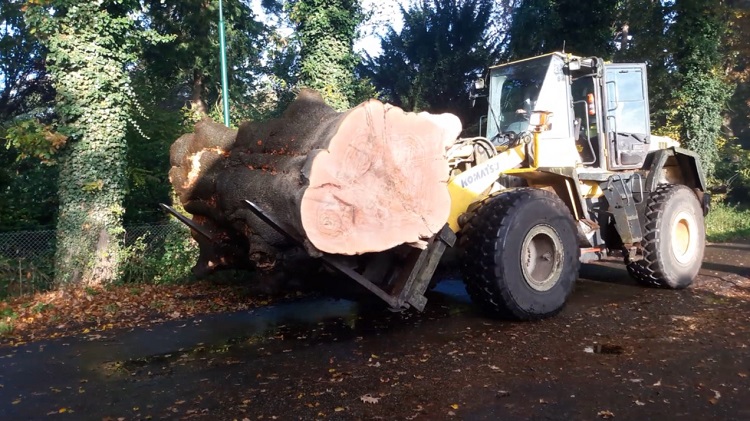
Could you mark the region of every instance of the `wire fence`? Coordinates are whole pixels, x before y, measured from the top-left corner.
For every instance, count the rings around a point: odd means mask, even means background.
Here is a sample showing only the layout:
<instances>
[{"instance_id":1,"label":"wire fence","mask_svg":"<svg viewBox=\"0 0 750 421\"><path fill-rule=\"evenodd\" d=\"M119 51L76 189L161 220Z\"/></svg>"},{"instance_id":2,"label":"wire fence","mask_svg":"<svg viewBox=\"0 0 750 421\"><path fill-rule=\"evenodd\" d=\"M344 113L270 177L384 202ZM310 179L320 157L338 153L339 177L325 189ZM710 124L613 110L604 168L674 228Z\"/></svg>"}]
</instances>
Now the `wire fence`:
<instances>
[{"instance_id":1,"label":"wire fence","mask_svg":"<svg viewBox=\"0 0 750 421\"><path fill-rule=\"evenodd\" d=\"M53 288L56 234L55 230L41 230L0 233L0 298L29 294ZM137 249L138 253L145 255L153 255L159 253L164 249L165 243L173 234L185 237L189 236L189 230L181 224L169 223L165 224L143 225L126 227L125 242L125 247L132 247L137 241L141 245Z\"/></svg>"}]
</instances>

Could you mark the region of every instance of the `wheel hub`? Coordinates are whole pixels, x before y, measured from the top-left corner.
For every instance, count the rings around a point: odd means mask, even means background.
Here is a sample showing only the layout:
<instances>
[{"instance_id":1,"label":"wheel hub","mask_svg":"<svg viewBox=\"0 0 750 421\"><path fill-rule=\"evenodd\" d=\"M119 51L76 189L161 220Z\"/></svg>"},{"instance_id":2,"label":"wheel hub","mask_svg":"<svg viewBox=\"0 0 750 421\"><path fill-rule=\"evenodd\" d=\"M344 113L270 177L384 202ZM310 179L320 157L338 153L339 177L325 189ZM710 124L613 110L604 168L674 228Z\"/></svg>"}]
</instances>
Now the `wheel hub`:
<instances>
[{"instance_id":1,"label":"wheel hub","mask_svg":"<svg viewBox=\"0 0 750 421\"><path fill-rule=\"evenodd\" d=\"M558 234L550 225L542 224L534 227L525 235L521 251L521 264L524 280L534 290L542 292L550 290L557 282L562 270L562 243Z\"/></svg>"},{"instance_id":2,"label":"wheel hub","mask_svg":"<svg viewBox=\"0 0 750 421\"><path fill-rule=\"evenodd\" d=\"M696 243L695 235L697 235L697 231L694 219L691 214L681 211L675 217L672 226L672 252L678 262L685 264L689 262L693 256Z\"/></svg>"}]
</instances>

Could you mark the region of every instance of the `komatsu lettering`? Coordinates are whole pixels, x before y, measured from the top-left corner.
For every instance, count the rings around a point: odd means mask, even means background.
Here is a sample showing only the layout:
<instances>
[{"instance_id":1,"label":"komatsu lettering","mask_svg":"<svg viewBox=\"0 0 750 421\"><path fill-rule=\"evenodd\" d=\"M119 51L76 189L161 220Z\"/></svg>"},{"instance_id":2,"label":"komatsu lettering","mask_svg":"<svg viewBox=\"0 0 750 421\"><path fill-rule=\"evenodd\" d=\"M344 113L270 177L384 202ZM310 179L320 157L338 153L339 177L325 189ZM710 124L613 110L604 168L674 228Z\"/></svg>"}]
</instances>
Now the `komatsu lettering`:
<instances>
[{"instance_id":1,"label":"komatsu lettering","mask_svg":"<svg viewBox=\"0 0 750 421\"><path fill-rule=\"evenodd\" d=\"M489 176L496 177L500 171L500 164L496 162L494 163L490 163L480 171L476 173L468 175L467 177L461 180L461 187L464 188Z\"/></svg>"}]
</instances>

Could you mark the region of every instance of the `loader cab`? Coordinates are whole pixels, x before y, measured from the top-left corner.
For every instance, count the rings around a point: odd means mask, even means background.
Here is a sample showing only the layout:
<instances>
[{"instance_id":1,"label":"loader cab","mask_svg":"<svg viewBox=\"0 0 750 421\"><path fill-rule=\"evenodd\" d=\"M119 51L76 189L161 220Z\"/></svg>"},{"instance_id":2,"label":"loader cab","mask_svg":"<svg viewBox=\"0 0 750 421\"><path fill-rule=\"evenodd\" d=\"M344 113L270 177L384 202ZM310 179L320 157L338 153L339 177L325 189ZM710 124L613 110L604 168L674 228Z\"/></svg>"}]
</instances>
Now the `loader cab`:
<instances>
[{"instance_id":1,"label":"loader cab","mask_svg":"<svg viewBox=\"0 0 750 421\"><path fill-rule=\"evenodd\" d=\"M545 111L551 115L550 122L546 131L540 135L540 145L538 159L539 165L547 167L570 167L580 160L574 145L570 140L573 136L572 119L572 111L570 107L570 91L564 69L564 55L555 53L491 67L488 75L489 87L487 127L487 138L496 145L516 146L520 141L523 133L530 131L529 120L533 111Z\"/></svg>"},{"instance_id":2,"label":"loader cab","mask_svg":"<svg viewBox=\"0 0 750 421\"><path fill-rule=\"evenodd\" d=\"M650 148L650 133L646 69L644 64L606 64L602 59L576 57L560 53L553 53L490 68L488 79L489 90L486 137L496 145L513 145L529 127L528 119L532 111L546 111L552 113L550 129L543 134L540 149L540 165L548 167L569 167L574 165L605 170L640 169Z\"/></svg>"},{"instance_id":3,"label":"loader cab","mask_svg":"<svg viewBox=\"0 0 750 421\"><path fill-rule=\"evenodd\" d=\"M566 72L570 79L572 102L578 144L582 154L584 166L591 166L609 170L635 169L641 168L650 148L650 126L646 72L645 64L625 63L609 64L598 58L567 57L566 62Z\"/></svg>"}]
</instances>

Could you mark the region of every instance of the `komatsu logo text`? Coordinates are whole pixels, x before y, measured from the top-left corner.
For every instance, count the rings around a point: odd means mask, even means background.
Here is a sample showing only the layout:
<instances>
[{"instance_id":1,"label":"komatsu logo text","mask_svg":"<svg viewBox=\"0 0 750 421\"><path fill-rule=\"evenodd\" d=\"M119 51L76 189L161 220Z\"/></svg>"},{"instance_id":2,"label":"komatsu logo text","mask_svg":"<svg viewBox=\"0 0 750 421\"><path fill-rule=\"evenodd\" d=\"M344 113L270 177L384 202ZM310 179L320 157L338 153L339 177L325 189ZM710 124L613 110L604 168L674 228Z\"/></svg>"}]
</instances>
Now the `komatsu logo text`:
<instances>
[{"instance_id":1,"label":"komatsu logo text","mask_svg":"<svg viewBox=\"0 0 750 421\"><path fill-rule=\"evenodd\" d=\"M497 177L499 174L501 168L498 162L488 164L478 172L469 175L461 180L461 187L465 188L469 186L474 183L484 179L488 177Z\"/></svg>"}]
</instances>

